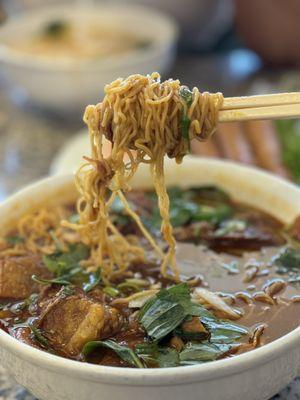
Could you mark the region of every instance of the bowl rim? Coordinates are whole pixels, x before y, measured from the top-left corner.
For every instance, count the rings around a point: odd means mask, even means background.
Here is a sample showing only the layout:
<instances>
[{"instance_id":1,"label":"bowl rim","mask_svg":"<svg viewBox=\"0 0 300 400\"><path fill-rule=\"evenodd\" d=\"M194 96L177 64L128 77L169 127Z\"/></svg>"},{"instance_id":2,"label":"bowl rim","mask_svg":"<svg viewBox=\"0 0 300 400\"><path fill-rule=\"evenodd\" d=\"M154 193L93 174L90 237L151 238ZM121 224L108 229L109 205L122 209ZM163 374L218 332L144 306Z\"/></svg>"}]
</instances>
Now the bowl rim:
<instances>
[{"instance_id":1,"label":"bowl rim","mask_svg":"<svg viewBox=\"0 0 300 400\"><path fill-rule=\"evenodd\" d=\"M159 21L159 24L164 27L164 35L158 38L154 38L149 49L133 49L120 56L119 54L104 56L103 60L95 59L80 60L76 59L64 59L34 55L19 51L14 49L8 44L1 42L1 35L16 24L23 23L32 18L45 18L49 12L53 12L59 10L68 12L69 8L65 3L58 5L47 5L30 12L21 12L10 18L0 26L0 62L10 63L35 70L36 69L50 70L55 72L72 70L77 71L87 70L92 71L96 70L102 72L118 70L122 67L133 65L137 59L141 62L146 62L157 56L155 52L166 50L175 44L179 35L179 28L177 23L172 17L161 11L157 10L152 7L143 5L133 4L124 5L115 3L109 3L97 4L92 6L84 5L79 5L70 12L74 15L80 16L81 9L86 13L92 14L106 10L112 13L116 11L120 13L125 12L131 14L137 15L146 20L150 23L154 20Z\"/></svg>"},{"instance_id":2,"label":"bowl rim","mask_svg":"<svg viewBox=\"0 0 300 400\"><path fill-rule=\"evenodd\" d=\"M0 346L26 361L47 370L82 379L86 381L97 381L107 384L135 386L151 385L160 386L169 384L176 385L187 383L206 381L239 373L264 364L276 358L280 357L300 344L300 326L287 334L261 347L231 358L214 361L193 366L186 366L170 368L137 369L129 368L112 367L90 364L64 358L30 346L17 340L4 331L0 330ZM242 166L230 161L202 159L198 161L208 163L220 169L225 166L233 168L237 171L242 169L246 172L250 172L260 178L266 179L281 186L281 190L290 191L300 197L300 189L293 184L281 178L267 172L248 166ZM32 191L36 192L51 185L55 184L57 189L72 183L74 177L71 173L64 175L56 175L42 179L25 187L0 204L0 210L8 206L11 201L19 200Z\"/></svg>"}]
</instances>

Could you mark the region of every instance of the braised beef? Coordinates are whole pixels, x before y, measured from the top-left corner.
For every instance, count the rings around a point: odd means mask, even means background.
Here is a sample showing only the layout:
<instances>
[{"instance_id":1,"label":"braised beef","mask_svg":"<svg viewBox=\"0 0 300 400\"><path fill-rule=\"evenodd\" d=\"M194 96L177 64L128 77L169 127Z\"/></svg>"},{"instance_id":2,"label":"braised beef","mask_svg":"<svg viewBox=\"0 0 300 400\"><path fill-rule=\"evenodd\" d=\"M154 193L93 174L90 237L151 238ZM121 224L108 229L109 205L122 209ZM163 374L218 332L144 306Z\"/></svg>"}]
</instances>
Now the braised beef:
<instances>
[{"instance_id":1,"label":"braised beef","mask_svg":"<svg viewBox=\"0 0 300 400\"><path fill-rule=\"evenodd\" d=\"M39 291L40 285L32 280L32 275L37 275L43 278L47 278L51 277L51 273L46 269L38 255L33 254L29 254L25 256L3 257L0 261L0 298L23 299L27 298L31 294Z\"/></svg>"},{"instance_id":2,"label":"braised beef","mask_svg":"<svg viewBox=\"0 0 300 400\"><path fill-rule=\"evenodd\" d=\"M56 350L70 357L74 357L78 356L86 342L106 338L116 334L123 327L123 318L119 312L114 308L94 301L85 295L82 290L76 288L76 292L72 295L65 297L62 289L58 295L54 296L52 300L45 305L41 312L41 314L35 325L40 330L51 346Z\"/></svg>"}]
</instances>

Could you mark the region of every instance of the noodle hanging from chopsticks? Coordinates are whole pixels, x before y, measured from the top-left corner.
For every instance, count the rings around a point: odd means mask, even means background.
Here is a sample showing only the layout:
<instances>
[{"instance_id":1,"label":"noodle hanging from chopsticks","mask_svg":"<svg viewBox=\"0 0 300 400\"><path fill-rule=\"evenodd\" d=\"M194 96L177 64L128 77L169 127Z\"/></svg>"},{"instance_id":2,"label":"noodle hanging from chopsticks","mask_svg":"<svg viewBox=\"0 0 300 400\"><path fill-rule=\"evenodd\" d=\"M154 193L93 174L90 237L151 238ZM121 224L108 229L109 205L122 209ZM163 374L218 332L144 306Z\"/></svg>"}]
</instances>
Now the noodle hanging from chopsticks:
<instances>
[{"instance_id":1,"label":"noodle hanging from chopsticks","mask_svg":"<svg viewBox=\"0 0 300 400\"><path fill-rule=\"evenodd\" d=\"M169 201L164 176L164 158L166 154L180 163L185 155L189 152L190 139L208 140L216 128L218 112L222 105L223 97L221 93L213 94L205 92L201 94L196 87L191 91L177 80L168 80L161 82L158 72L147 76L133 75L125 79L120 78L105 87L105 96L101 104L87 106L83 119L88 124L91 149L91 157L85 157L86 162L76 173L76 183L81 196L77 205L80 218L78 225L64 221L64 225L79 232L84 243L91 247L90 266L101 266L104 274L107 278L117 271L124 271L133 260L144 260L144 253L141 247L120 233L110 220L109 213L114 200L119 197L127 214L132 217L161 260L161 271L164 277L168 274L168 268L171 268L174 279L180 279L175 257L175 241L169 215ZM149 164L158 201L159 210L162 218L161 231L169 249L163 252L142 223L139 217L130 207L124 194L130 189L129 182L141 163ZM103 158L103 137L112 142L112 149L109 157ZM130 159L129 164L124 161L125 155Z\"/></svg>"}]
</instances>

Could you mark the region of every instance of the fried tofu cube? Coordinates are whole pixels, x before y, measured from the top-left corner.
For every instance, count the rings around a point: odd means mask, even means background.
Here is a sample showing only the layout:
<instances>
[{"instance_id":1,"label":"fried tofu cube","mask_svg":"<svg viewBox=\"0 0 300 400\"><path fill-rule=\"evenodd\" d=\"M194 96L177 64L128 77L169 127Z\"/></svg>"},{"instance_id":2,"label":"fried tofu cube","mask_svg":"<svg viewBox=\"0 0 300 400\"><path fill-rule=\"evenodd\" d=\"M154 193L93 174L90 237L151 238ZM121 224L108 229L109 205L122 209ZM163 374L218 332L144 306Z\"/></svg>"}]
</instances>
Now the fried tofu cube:
<instances>
[{"instance_id":1,"label":"fried tofu cube","mask_svg":"<svg viewBox=\"0 0 300 400\"><path fill-rule=\"evenodd\" d=\"M40 257L35 255L27 255L25 256L19 256L7 257L0 259L0 298L19 299L25 299L33 293L38 293L41 286L32 280L32 275L36 275L43 278L49 277L49 272L43 264Z\"/></svg>"}]
</instances>

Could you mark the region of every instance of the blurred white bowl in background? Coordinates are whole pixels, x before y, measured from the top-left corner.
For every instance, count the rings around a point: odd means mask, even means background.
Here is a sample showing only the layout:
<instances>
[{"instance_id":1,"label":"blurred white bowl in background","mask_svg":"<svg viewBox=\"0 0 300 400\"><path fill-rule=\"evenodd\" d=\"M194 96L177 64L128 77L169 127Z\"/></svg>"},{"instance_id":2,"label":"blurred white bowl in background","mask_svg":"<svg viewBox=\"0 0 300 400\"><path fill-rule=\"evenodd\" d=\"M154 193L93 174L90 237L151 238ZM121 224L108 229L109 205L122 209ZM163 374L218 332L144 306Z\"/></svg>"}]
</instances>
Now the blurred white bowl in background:
<instances>
[{"instance_id":1,"label":"blurred white bowl in background","mask_svg":"<svg viewBox=\"0 0 300 400\"><path fill-rule=\"evenodd\" d=\"M97 102L103 94L103 88L105 84L121 76L125 77L134 73L146 74L155 71L165 74L175 58L175 50L178 33L177 25L171 18L158 11L143 6L114 4L101 4L92 7L86 6L77 7L64 5L56 6L48 6L12 17L0 27L0 69L9 80L10 88L24 88L29 99L40 106L57 111L68 112L82 110L87 104ZM143 48L136 48L119 55L117 54L96 59L80 60L56 58L47 58L13 49L9 42L29 36L38 31L49 22L68 18L72 23L79 24L83 21L96 21L99 26L103 24L122 28L123 32L148 40L151 44Z\"/></svg>"}]
</instances>

